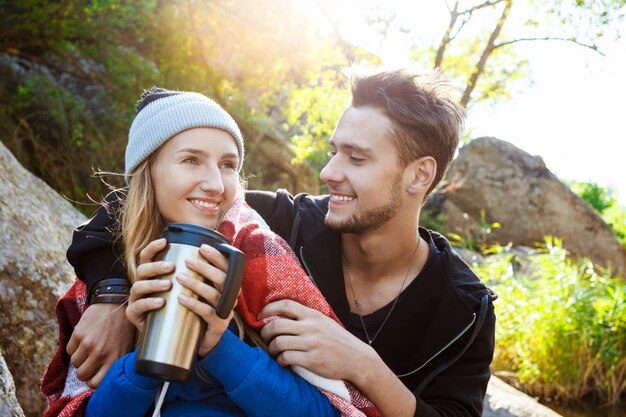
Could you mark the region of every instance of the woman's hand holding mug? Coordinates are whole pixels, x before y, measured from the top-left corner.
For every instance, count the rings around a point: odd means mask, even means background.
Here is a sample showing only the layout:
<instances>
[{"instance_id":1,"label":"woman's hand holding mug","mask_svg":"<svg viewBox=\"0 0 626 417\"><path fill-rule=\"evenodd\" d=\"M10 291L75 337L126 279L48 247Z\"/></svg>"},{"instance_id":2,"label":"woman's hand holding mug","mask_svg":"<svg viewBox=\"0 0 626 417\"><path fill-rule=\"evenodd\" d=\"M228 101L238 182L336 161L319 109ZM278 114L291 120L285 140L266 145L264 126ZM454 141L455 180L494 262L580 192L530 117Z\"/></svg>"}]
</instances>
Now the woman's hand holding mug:
<instances>
[{"instance_id":1,"label":"woman's hand holding mug","mask_svg":"<svg viewBox=\"0 0 626 417\"><path fill-rule=\"evenodd\" d=\"M232 317L232 311L226 319L219 318L215 311L223 290L228 268L228 260L222 253L208 245L204 244L199 248L199 253L207 262L193 258L186 258L185 263L188 268L205 278L204 282L195 279L183 272L177 273L175 277L177 282L197 295L198 299L183 295L178 296L179 303L192 311L204 320L207 324L207 328L200 340L198 354L204 357L217 343L226 329ZM172 284L170 280L153 278L173 272L174 266L173 262L155 261L157 254L165 249L167 244L166 239L162 238L150 243L140 252L135 280L131 288L126 314L129 320L137 327L140 332L144 330L145 320L148 312L161 308L165 304L165 299L156 295L171 289Z\"/></svg>"}]
</instances>

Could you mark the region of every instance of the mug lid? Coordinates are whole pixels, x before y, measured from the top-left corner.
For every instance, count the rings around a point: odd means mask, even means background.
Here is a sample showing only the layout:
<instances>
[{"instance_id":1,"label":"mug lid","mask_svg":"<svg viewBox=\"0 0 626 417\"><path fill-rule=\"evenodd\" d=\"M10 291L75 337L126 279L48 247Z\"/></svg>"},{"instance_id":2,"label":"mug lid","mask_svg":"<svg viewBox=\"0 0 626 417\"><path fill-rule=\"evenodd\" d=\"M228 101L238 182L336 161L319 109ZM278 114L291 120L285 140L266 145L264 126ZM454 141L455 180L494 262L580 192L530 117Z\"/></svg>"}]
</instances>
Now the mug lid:
<instances>
[{"instance_id":1,"label":"mug lid","mask_svg":"<svg viewBox=\"0 0 626 417\"><path fill-rule=\"evenodd\" d=\"M229 243L226 237L217 231L196 225L184 223L173 223L166 226L163 233L163 237L165 237L168 243L176 243L187 244L200 247L203 244L207 244L214 243L216 240L222 243Z\"/></svg>"}]
</instances>

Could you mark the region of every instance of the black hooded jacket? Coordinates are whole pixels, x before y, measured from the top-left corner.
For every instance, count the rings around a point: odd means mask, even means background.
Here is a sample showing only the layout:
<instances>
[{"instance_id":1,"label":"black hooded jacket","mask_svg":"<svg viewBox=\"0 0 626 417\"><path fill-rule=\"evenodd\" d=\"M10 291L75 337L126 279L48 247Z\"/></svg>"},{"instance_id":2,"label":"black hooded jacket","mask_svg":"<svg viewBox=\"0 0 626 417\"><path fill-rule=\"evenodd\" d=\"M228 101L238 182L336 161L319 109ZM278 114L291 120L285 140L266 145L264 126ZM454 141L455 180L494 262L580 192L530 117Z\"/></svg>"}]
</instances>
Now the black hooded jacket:
<instances>
[{"instance_id":1,"label":"black hooded jacket","mask_svg":"<svg viewBox=\"0 0 626 417\"><path fill-rule=\"evenodd\" d=\"M420 235L429 244L430 253L425 266L419 274L402 292L386 323L382 324L392 307L392 303L362 319L371 337L380 330L372 345L386 364L417 397L416 416L481 416L484 396L490 376L489 366L493 357L495 325L495 316L492 302L496 297L458 256L444 237L435 232L420 228ZM323 225L330 197L301 194L294 197L282 189L275 193L254 191L245 193L248 203L261 214L273 231L285 239L295 251L305 268L346 328L353 334L368 343L360 318L350 311L345 292L342 267L341 234ZM116 212L119 196L111 192L105 200L110 204L108 209L101 208L95 217L75 230L72 244L67 253L68 259L75 269L78 277L87 283L89 293L97 281L107 278L127 276L120 248L114 245L112 230L114 222L110 214Z\"/></svg>"}]
</instances>

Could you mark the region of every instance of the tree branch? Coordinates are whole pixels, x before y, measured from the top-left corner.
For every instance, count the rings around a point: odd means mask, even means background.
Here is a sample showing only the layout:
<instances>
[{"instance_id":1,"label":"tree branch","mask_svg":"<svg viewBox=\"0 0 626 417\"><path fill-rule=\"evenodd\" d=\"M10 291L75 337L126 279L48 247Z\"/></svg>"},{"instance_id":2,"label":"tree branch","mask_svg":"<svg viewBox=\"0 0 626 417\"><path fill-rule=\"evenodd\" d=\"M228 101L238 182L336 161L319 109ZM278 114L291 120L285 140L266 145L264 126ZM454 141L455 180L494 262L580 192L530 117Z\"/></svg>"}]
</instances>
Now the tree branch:
<instances>
[{"instance_id":1,"label":"tree branch","mask_svg":"<svg viewBox=\"0 0 626 417\"><path fill-rule=\"evenodd\" d=\"M541 37L537 38L523 38L515 39L497 44L495 44L493 48L494 50L501 47L512 44L521 42L538 41L561 41L573 43L579 46L590 49L599 54L603 56L607 56L603 52L598 49L596 45L591 45L580 42L575 39L570 38L552 37Z\"/></svg>"},{"instance_id":2,"label":"tree branch","mask_svg":"<svg viewBox=\"0 0 626 417\"><path fill-rule=\"evenodd\" d=\"M493 53L496 40L500 34L501 30L509 15L512 5L512 0L504 0L505 4L501 15L493 31L490 36L479 61L473 71L471 75L461 99L460 104L466 108L472 93L476 86L477 81L479 77L484 71L486 63L490 55Z\"/></svg>"},{"instance_id":3,"label":"tree branch","mask_svg":"<svg viewBox=\"0 0 626 417\"><path fill-rule=\"evenodd\" d=\"M451 9L447 2L445 2L447 8L450 14L450 21L439 45L435 59L434 68L440 68L443 61L445 50L451 41L455 39L467 22L471 19L471 15L476 11L484 8L496 5L506 0L489 0L477 5L463 11L459 12L459 2L456 0L453 8ZM452 32L460 16L463 16L464 18L452 36Z\"/></svg>"},{"instance_id":4,"label":"tree branch","mask_svg":"<svg viewBox=\"0 0 626 417\"><path fill-rule=\"evenodd\" d=\"M338 43L344 55L349 62L353 62L356 58L352 52L349 45L341 35L339 28L339 24L337 20L331 18L329 14L322 4L318 1L314 1L317 7L327 21L331 25L336 42Z\"/></svg>"},{"instance_id":5,"label":"tree branch","mask_svg":"<svg viewBox=\"0 0 626 417\"><path fill-rule=\"evenodd\" d=\"M450 41L453 41L463 28L471 19L471 15L466 15L461 22L458 27L454 34L450 36Z\"/></svg>"},{"instance_id":6,"label":"tree branch","mask_svg":"<svg viewBox=\"0 0 626 417\"><path fill-rule=\"evenodd\" d=\"M485 2L478 5L472 7L459 13L460 15L467 14L472 14L474 11L491 6L492 6L507 0L495 0L493 1L485 1Z\"/></svg>"},{"instance_id":7,"label":"tree branch","mask_svg":"<svg viewBox=\"0 0 626 417\"><path fill-rule=\"evenodd\" d=\"M447 46L451 40L450 34L456 23L456 21L459 15L458 10L459 3L456 1L452 10L450 10L450 20L447 28L439 45L435 59L434 68L440 68L442 63L445 50Z\"/></svg>"}]
</instances>

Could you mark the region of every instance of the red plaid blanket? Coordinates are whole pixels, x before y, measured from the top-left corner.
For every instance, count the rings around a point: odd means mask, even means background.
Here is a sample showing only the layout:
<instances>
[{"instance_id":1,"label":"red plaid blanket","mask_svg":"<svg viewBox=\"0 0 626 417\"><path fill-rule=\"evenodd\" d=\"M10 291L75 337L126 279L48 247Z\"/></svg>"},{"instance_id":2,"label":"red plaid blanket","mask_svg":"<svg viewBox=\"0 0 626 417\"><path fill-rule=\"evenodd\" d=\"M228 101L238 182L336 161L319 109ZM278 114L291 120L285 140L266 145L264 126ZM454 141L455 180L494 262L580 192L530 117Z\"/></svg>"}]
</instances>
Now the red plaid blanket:
<instances>
[{"instance_id":1,"label":"red plaid blanket","mask_svg":"<svg viewBox=\"0 0 626 417\"><path fill-rule=\"evenodd\" d=\"M236 310L243 320L255 330L261 329L266 322L257 320L258 313L266 304L283 299L290 299L321 312L341 324L328 303L303 270L289 246L269 229L261 217L239 197L227 212L218 229L233 245L246 254L246 262L243 283ZM86 287L77 279L73 286L58 301L56 311L60 329L59 347L43 377L41 390L48 398L49 408L43 417L83 417L87 400L93 391L77 378L66 348L73 330L87 306ZM345 381L335 381L320 377L303 368L294 368L296 372L320 389L344 416L381 416L380 411L351 384Z\"/></svg>"}]
</instances>

